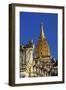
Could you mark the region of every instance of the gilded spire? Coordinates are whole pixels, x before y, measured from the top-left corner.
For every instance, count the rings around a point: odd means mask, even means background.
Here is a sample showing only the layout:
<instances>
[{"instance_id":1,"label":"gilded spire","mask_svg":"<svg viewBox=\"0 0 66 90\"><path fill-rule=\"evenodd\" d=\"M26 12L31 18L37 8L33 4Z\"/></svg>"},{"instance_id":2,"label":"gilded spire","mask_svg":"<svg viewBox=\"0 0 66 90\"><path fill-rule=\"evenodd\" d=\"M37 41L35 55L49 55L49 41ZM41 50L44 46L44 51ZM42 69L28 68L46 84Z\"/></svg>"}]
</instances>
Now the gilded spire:
<instances>
[{"instance_id":1,"label":"gilded spire","mask_svg":"<svg viewBox=\"0 0 66 90\"><path fill-rule=\"evenodd\" d=\"M40 36L38 40L36 51L36 57L39 57L50 56L50 49L46 39L45 38L43 27L43 23L41 23L41 25L40 30L41 28Z\"/></svg>"},{"instance_id":2,"label":"gilded spire","mask_svg":"<svg viewBox=\"0 0 66 90\"><path fill-rule=\"evenodd\" d=\"M41 28L40 37L42 39L46 38L45 37L44 32L43 23L41 23L40 30Z\"/></svg>"}]
</instances>

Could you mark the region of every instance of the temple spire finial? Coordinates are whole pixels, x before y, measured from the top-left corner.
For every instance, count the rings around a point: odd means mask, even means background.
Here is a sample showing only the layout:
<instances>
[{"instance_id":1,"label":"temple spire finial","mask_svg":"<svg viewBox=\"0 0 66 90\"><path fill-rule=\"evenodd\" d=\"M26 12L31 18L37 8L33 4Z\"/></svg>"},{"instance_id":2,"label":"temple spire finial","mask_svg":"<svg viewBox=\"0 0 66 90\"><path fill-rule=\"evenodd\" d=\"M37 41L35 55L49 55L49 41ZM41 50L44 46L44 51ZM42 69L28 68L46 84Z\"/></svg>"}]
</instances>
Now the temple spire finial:
<instances>
[{"instance_id":1,"label":"temple spire finial","mask_svg":"<svg viewBox=\"0 0 66 90\"><path fill-rule=\"evenodd\" d=\"M43 40L45 37L44 33L43 22L41 22L41 26L40 30L41 28L40 36Z\"/></svg>"}]
</instances>

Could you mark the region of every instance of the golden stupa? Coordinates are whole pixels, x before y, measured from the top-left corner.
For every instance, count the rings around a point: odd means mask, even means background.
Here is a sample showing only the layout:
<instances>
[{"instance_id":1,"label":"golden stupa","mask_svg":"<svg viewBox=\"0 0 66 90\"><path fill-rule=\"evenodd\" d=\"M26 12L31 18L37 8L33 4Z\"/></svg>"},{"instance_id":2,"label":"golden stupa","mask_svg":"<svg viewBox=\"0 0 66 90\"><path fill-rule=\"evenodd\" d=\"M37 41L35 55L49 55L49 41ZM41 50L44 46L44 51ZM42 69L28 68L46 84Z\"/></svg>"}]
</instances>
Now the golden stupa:
<instances>
[{"instance_id":1,"label":"golden stupa","mask_svg":"<svg viewBox=\"0 0 66 90\"><path fill-rule=\"evenodd\" d=\"M41 25L40 30L41 28L40 36L38 40L37 46L36 49L36 57L40 57L39 58L43 57L50 56L50 51L49 46L46 39L44 32L43 23L41 23Z\"/></svg>"}]
</instances>

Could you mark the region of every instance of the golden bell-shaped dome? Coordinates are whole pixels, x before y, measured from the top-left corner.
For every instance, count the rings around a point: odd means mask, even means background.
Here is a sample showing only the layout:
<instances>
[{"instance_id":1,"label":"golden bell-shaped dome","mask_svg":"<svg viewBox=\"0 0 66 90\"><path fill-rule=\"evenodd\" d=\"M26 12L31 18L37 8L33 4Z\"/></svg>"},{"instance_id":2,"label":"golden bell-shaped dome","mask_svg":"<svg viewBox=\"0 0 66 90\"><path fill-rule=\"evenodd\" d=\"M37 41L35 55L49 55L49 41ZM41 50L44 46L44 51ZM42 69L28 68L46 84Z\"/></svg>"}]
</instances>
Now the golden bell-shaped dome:
<instances>
[{"instance_id":1,"label":"golden bell-shaped dome","mask_svg":"<svg viewBox=\"0 0 66 90\"><path fill-rule=\"evenodd\" d=\"M39 37L36 49L36 57L41 57L50 56L50 50L46 39L44 34L43 27L43 23L41 23L41 28L40 37Z\"/></svg>"}]
</instances>

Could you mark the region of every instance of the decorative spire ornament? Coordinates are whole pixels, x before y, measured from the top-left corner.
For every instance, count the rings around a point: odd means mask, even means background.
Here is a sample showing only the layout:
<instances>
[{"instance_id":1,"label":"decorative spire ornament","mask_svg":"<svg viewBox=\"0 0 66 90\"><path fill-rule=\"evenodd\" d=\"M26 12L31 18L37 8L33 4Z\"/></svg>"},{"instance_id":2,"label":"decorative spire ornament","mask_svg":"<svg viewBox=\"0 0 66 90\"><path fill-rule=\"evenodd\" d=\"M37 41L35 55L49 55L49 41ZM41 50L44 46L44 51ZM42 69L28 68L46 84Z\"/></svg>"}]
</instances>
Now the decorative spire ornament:
<instances>
[{"instance_id":1,"label":"decorative spire ornament","mask_svg":"<svg viewBox=\"0 0 66 90\"><path fill-rule=\"evenodd\" d=\"M44 30L43 23L41 23L40 30L41 30L40 34L40 38L43 39L45 38Z\"/></svg>"}]
</instances>

